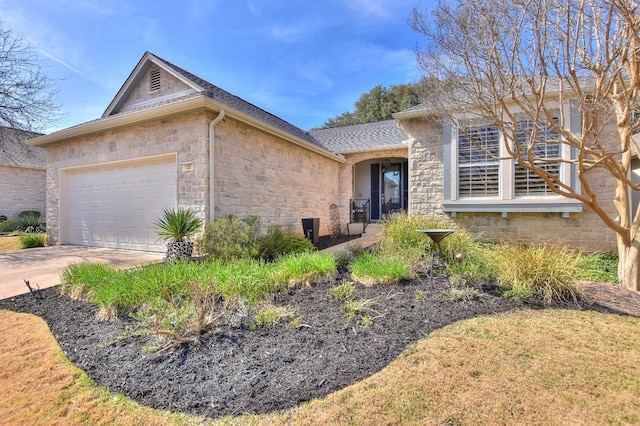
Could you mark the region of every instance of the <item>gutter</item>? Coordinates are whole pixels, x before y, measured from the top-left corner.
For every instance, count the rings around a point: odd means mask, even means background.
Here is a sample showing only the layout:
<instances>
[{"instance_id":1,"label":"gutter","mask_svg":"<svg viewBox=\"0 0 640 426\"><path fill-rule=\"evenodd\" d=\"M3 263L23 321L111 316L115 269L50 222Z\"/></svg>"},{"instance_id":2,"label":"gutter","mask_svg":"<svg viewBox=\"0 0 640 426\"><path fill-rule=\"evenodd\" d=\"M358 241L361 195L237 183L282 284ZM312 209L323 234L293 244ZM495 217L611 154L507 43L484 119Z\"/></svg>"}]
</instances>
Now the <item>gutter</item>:
<instances>
[{"instance_id":1,"label":"gutter","mask_svg":"<svg viewBox=\"0 0 640 426\"><path fill-rule=\"evenodd\" d=\"M221 109L217 117L210 122L209 127L209 202L209 208L207 216L207 222L211 222L214 220L215 212L215 196L214 191L215 181L214 166L215 154L214 150L215 136L215 127L220 121L224 121L225 117L225 111Z\"/></svg>"}]
</instances>

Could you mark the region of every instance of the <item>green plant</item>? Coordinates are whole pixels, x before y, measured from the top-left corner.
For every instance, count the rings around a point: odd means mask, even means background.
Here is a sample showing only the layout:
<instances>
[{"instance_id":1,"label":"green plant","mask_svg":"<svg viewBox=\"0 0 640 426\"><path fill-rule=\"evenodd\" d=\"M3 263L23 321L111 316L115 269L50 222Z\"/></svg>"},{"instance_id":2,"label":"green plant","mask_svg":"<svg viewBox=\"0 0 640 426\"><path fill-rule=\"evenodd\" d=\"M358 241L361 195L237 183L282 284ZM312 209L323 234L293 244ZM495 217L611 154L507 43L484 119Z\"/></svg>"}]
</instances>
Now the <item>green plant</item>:
<instances>
[{"instance_id":1,"label":"green plant","mask_svg":"<svg viewBox=\"0 0 640 426\"><path fill-rule=\"evenodd\" d=\"M272 269L272 282L278 286L290 286L298 284L306 285L310 285L323 280L331 280L336 274L336 267L333 255L329 253L307 253L293 254L279 258Z\"/></svg>"},{"instance_id":2,"label":"green plant","mask_svg":"<svg viewBox=\"0 0 640 426\"><path fill-rule=\"evenodd\" d=\"M542 296L544 303L550 304L553 299L557 299L566 301L570 299L576 301L580 291L574 284L579 274L581 259L577 254L564 247L526 246L506 244L497 246L490 252L491 264L499 284L503 288L505 297L520 300L535 296Z\"/></svg>"},{"instance_id":3,"label":"green plant","mask_svg":"<svg viewBox=\"0 0 640 426\"><path fill-rule=\"evenodd\" d=\"M156 297L143 304L132 316L152 330L151 334L161 337L165 342L165 347L179 345L186 342L192 342L197 340L202 331L212 326L222 315L217 307L218 298L213 285L189 281L186 286L186 292L175 295L165 288L163 297Z\"/></svg>"},{"instance_id":4,"label":"green plant","mask_svg":"<svg viewBox=\"0 0 640 426\"><path fill-rule=\"evenodd\" d=\"M313 243L303 235L295 233L288 229L284 229L278 225L273 225L269 227L266 235L260 239L260 251L263 258L271 259L277 256L285 255L295 253L300 253L313 251L314 247Z\"/></svg>"},{"instance_id":5,"label":"green plant","mask_svg":"<svg viewBox=\"0 0 640 426\"><path fill-rule=\"evenodd\" d=\"M377 302L373 299L366 299L362 300L352 300L347 302L341 306L341 311L346 314L346 321L345 326L348 326L355 318L361 317L361 322L364 326L364 322L372 324L375 318L370 315L379 315L379 312L373 308ZM368 316L368 319L362 322L362 317Z\"/></svg>"},{"instance_id":6,"label":"green plant","mask_svg":"<svg viewBox=\"0 0 640 426\"><path fill-rule=\"evenodd\" d=\"M612 253L599 252L589 255L582 255L582 260L578 278L581 279L596 282L603 282L618 283L618 256Z\"/></svg>"},{"instance_id":7,"label":"green plant","mask_svg":"<svg viewBox=\"0 0 640 426\"><path fill-rule=\"evenodd\" d=\"M196 212L190 209L180 207L176 209L164 209L161 218L157 219L153 224L157 234L161 237L169 241L178 242L188 241L200 228L202 224L202 220L196 215Z\"/></svg>"},{"instance_id":8,"label":"green plant","mask_svg":"<svg viewBox=\"0 0 640 426\"><path fill-rule=\"evenodd\" d=\"M299 320L296 314L295 308L288 306L278 306L268 305L260 308L255 315L255 327L258 328L266 326L273 326L281 322L297 323Z\"/></svg>"},{"instance_id":9,"label":"green plant","mask_svg":"<svg viewBox=\"0 0 640 426\"><path fill-rule=\"evenodd\" d=\"M7 219L7 220L0 222L0 232L6 232L10 233L18 230L18 221L16 220Z\"/></svg>"},{"instance_id":10,"label":"green plant","mask_svg":"<svg viewBox=\"0 0 640 426\"><path fill-rule=\"evenodd\" d=\"M416 289L414 293L416 300L421 301L425 301L426 299L426 294L423 290L419 289Z\"/></svg>"},{"instance_id":11,"label":"green plant","mask_svg":"<svg viewBox=\"0 0 640 426\"><path fill-rule=\"evenodd\" d=\"M478 293L476 289L472 287L467 287L463 288L451 288L443 295L443 299L447 300L460 301L467 301L476 300L478 297Z\"/></svg>"},{"instance_id":12,"label":"green plant","mask_svg":"<svg viewBox=\"0 0 640 426\"><path fill-rule=\"evenodd\" d=\"M35 211L22 211L19 215L16 221L17 223L16 229L25 233L42 233L46 231L46 225L44 220L41 216L39 212Z\"/></svg>"},{"instance_id":13,"label":"green plant","mask_svg":"<svg viewBox=\"0 0 640 426\"><path fill-rule=\"evenodd\" d=\"M260 245L258 240L260 229L260 219L256 216L248 216L244 221L232 215L229 215L218 219L206 225L204 234L198 241L198 245L203 252L208 253L211 257L224 260L238 259L243 258L258 258L260 254Z\"/></svg>"},{"instance_id":14,"label":"green plant","mask_svg":"<svg viewBox=\"0 0 640 426\"><path fill-rule=\"evenodd\" d=\"M331 297L336 300L345 301L353 299L355 292L355 284L349 281L346 281L341 284L336 286L332 288L331 293Z\"/></svg>"},{"instance_id":15,"label":"green plant","mask_svg":"<svg viewBox=\"0 0 640 426\"><path fill-rule=\"evenodd\" d=\"M33 217L33 216L37 217L41 217L41 213L39 211L33 210L24 210L26 211L22 211L18 214L18 218L29 217Z\"/></svg>"},{"instance_id":16,"label":"green plant","mask_svg":"<svg viewBox=\"0 0 640 426\"><path fill-rule=\"evenodd\" d=\"M355 258L349 265L352 275L355 280L367 285L379 283L389 283L398 281L402 279L408 279L412 275L411 270L407 264L396 258L387 258L379 256L374 256L368 252Z\"/></svg>"},{"instance_id":17,"label":"green plant","mask_svg":"<svg viewBox=\"0 0 640 426\"><path fill-rule=\"evenodd\" d=\"M44 247L46 242L46 237L41 234L29 234L27 235L23 235L19 237L19 244L21 249L25 249L39 247Z\"/></svg>"}]
</instances>

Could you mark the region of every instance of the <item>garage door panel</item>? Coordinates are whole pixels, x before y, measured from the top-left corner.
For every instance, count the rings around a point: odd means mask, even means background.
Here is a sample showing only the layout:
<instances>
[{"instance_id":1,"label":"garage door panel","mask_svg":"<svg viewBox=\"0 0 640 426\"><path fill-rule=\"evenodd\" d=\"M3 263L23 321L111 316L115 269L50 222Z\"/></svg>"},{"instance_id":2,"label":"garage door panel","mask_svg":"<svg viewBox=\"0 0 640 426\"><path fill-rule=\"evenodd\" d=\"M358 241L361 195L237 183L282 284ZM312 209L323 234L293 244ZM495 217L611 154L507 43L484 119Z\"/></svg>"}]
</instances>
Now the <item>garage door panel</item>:
<instances>
[{"instance_id":1,"label":"garage door panel","mask_svg":"<svg viewBox=\"0 0 640 426\"><path fill-rule=\"evenodd\" d=\"M177 190L177 170L175 160L170 161L147 163L103 169L72 172L67 174L67 201L65 206L67 243L74 244L118 248L158 251L164 251L164 244L153 231L151 223L160 216L164 208L175 207Z\"/></svg>"}]
</instances>

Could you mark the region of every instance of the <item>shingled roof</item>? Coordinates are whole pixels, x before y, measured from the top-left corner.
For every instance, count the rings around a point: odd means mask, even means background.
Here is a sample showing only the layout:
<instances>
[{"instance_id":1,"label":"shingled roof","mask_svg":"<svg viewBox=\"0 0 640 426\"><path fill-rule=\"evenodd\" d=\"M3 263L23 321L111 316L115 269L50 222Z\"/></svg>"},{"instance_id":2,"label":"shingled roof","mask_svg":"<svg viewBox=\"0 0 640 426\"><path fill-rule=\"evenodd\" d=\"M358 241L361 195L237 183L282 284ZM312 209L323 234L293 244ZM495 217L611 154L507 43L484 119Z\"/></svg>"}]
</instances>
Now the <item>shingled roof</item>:
<instances>
[{"instance_id":1,"label":"shingled roof","mask_svg":"<svg viewBox=\"0 0 640 426\"><path fill-rule=\"evenodd\" d=\"M219 102L276 128L322 148L326 148L319 143L305 131L241 98L232 94L209 82L189 72L158 56L148 52L148 54L199 86L205 89L205 95Z\"/></svg>"},{"instance_id":2,"label":"shingled roof","mask_svg":"<svg viewBox=\"0 0 640 426\"><path fill-rule=\"evenodd\" d=\"M382 149L400 145L406 141L407 137L404 133L397 125L395 120L384 121L330 128L310 130L310 134L324 146L331 151L342 154L378 149Z\"/></svg>"},{"instance_id":3,"label":"shingled roof","mask_svg":"<svg viewBox=\"0 0 640 426\"><path fill-rule=\"evenodd\" d=\"M0 166L22 167L44 169L46 168L46 152L44 148L26 145L25 141L40 135L39 133L30 132L6 127L0 127Z\"/></svg>"}]
</instances>

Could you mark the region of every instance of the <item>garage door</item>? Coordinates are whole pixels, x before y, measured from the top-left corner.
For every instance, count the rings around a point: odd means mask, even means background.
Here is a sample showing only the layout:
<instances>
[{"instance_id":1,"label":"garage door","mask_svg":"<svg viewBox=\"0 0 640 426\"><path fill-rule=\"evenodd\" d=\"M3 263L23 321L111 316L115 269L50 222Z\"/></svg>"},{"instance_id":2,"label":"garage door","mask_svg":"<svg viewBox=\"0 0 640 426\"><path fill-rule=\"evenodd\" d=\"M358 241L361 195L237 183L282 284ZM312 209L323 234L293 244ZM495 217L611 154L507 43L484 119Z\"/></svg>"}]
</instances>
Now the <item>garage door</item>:
<instances>
[{"instance_id":1,"label":"garage door","mask_svg":"<svg viewBox=\"0 0 640 426\"><path fill-rule=\"evenodd\" d=\"M164 252L164 244L153 231L152 224L162 214L163 208L175 207L177 194L177 171L175 157L169 160L124 164L117 167L66 172L66 202L63 210L63 231L66 235L66 243L80 245Z\"/></svg>"}]
</instances>

